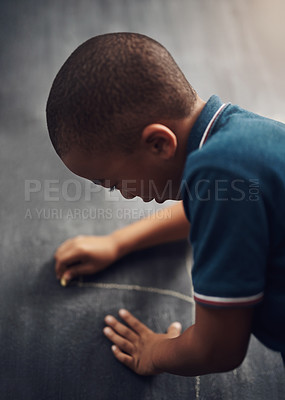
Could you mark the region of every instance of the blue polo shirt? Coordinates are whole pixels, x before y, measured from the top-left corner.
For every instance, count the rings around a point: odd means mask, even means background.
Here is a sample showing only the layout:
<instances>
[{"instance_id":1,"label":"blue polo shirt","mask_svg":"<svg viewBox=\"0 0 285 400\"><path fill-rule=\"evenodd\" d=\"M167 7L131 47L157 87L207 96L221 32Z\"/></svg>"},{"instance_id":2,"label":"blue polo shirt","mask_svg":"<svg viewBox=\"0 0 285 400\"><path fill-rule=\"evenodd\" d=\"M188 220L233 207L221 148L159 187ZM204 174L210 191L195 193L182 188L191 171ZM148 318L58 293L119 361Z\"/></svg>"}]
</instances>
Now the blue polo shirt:
<instances>
[{"instance_id":1,"label":"blue polo shirt","mask_svg":"<svg viewBox=\"0 0 285 400\"><path fill-rule=\"evenodd\" d=\"M218 96L212 96L206 104L190 132L187 149L187 158L183 174L181 192L186 215L191 223L190 241L193 247L194 263L192 273L195 301L206 306L226 307L245 306L255 306L252 331L259 340L272 349L285 353L285 124L265 118L230 104L223 105Z\"/></svg>"}]
</instances>

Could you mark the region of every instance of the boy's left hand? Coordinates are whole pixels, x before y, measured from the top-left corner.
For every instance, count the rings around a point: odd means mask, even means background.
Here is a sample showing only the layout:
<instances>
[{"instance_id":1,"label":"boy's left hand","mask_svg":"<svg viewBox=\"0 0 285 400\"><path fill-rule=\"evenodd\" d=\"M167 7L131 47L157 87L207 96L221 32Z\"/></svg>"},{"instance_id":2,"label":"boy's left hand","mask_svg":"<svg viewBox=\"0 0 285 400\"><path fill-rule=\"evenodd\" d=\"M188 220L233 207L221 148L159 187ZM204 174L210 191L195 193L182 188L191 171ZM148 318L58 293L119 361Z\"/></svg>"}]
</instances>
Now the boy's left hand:
<instances>
[{"instance_id":1,"label":"boy's left hand","mask_svg":"<svg viewBox=\"0 0 285 400\"><path fill-rule=\"evenodd\" d=\"M170 325L166 334L156 334L132 315L131 313L126 310L120 310L119 313L120 317L129 325L127 326L119 322L117 319L110 315L105 317L105 323L109 326L104 328L104 333L110 341L114 343L112 347L113 353L118 360L138 374L141 375L153 375L163 372L158 370L153 363L152 356L154 348L159 342L179 336L182 328L180 323L176 322Z\"/></svg>"}]
</instances>

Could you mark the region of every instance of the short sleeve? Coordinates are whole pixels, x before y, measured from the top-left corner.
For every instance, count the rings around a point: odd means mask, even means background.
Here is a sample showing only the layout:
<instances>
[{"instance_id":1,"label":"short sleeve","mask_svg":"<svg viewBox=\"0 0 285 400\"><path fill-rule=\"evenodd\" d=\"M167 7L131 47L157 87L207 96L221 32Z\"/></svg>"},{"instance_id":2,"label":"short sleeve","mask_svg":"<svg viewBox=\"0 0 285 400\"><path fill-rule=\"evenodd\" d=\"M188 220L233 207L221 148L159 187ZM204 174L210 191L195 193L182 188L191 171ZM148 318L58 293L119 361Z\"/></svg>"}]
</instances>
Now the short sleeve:
<instances>
[{"instance_id":1,"label":"short sleeve","mask_svg":"<svg viewBox=\"0 0 285 400\"><path fill-rule=\"evenodd\" d=\"M183 200L186 213L191 221L190 241L193 247L194 261L192 275L195 301L205 305L222 307L233 306L248 306L253 305L261 301L263 297L269 242L268 226L265 206L258 180L233 176L229 171L204 169L192 175L185 183Z\"/></svg>"}]
</instances>

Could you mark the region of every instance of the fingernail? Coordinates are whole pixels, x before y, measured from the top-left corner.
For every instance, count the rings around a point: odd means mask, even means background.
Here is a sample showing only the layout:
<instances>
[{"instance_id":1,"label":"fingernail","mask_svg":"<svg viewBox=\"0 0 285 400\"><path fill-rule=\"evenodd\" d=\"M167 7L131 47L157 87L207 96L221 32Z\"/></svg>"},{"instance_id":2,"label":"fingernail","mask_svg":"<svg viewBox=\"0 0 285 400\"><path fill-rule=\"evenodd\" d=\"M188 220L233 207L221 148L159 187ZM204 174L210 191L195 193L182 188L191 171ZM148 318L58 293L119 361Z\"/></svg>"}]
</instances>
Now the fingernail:
<instances>
[{"instance_id":1,"label":"fingernail","mask_svg":"<svg viewBox=\"0 0 285 400\"><path fill-rule=\"evenodd\" d=\"M181 329L182 327L181 323L177 322L173 323L173 326L177 329Z\"/></svg>"},{"instance_id":2,"label":"fingernail","mask_svg":"<svg viewBox=\"0 0 285 400\"><path fill-rule=\"evenodd\" d=\"M119 311L119 315L123 317L127 315L127 310L123 309L120 309Z\"/></svg>"},{"instance_id":3,"label":"fingernail","mask_svg":"<svg viewBox=\"0 0 285 400\"><path fill-rule=\"evenodd\" d=\"M109 315L108 314L105 318L105 322L108 323L112 323L113 319L113 317Z\"/></svg>"},{"instance_id":4,"label":"fingernail","mask_svg":"<svg viewBox=\"0 0 285 400\"><path fill-rule=\"evenodd\" d=\"M116 351L117 350L117 346L116 345L112 345L111 347L112 351Z\"/></svg>"}]
</instances>

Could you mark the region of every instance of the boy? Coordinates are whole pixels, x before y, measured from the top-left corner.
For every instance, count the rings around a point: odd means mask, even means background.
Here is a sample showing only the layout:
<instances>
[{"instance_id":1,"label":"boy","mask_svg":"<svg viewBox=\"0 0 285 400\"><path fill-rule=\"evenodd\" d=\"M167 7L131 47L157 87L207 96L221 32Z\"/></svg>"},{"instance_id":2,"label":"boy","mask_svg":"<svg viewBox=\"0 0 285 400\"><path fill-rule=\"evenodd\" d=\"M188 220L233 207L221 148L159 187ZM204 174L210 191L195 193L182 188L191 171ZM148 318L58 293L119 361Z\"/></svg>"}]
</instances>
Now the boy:
<instances>
[{"instance_id":1,"label":"boy","mask_svg":"<svg viewBox=\"0 0 285 400\"><path fill-rule=\"evenodd\" d=\"M196 305L195 323L182 334L180 323L171 324L166 334L155 334L126 310L120 310L119 314L125 325L112 316L106 316L104 332L113 344L112 350L118 360L139 374L146 375L157 374L164 371L189 376L226 371L236 368L244 360L251 332L269 347L285 355L285 126L228 104L222 104L218 97L212 96L207 103L198 96L166 49L154 40L142 35L131 33L117 33L98 36L82 44L67 60L54 80L47 104L47 121L51 141L65 165L73 172L112 190L118 189L126 199L139 196L145 201L183 200L171 208L172 219L147 218L105 237L82 236L66 241L55 253L57 277L67 281L80 274L90 274L105 268L117 259L131 251L190 236L194 254L194 264L192 274Z\"/></svg>"}]
</instances>

